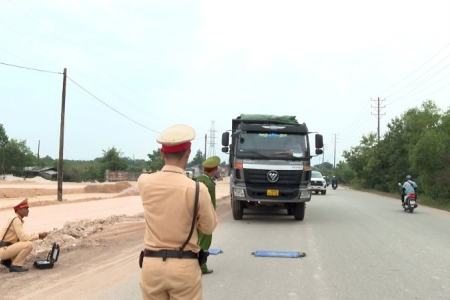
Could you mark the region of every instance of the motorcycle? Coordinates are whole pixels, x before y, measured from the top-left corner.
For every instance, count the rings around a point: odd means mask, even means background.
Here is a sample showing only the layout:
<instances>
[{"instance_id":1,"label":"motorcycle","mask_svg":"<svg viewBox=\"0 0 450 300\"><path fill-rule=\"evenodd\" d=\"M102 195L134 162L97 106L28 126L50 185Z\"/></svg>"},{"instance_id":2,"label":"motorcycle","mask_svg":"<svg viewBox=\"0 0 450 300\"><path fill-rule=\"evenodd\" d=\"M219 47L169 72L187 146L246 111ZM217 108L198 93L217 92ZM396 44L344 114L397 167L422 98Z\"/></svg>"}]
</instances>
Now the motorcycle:
<instances>
[{"instance_id":1,"label":"motorcycle","mask_svg":"<svg viewBox=\"0 0 450 300\"><path fill-rule=\"evenodd\" d=\"M406 195L405 193L405 189L400 182L399 184L398 182L399 190L401 191L401 195L404 200L402 204L402 206L404 209L404 211L408 211L411 213L413 213L414 209L417 208L416 200L416 196L415 193L410 194Z\"/></svg>"},{"instance_id":2,"label":"motorcycle","mask_svg":"<svg viewBox=\"0 0 450 300\"><path fill-rule=\"evenodd\" d=\"M336 183L332 183L332 188L335 190L337 188L338 184Z\"/></svg>"}]
</instances>

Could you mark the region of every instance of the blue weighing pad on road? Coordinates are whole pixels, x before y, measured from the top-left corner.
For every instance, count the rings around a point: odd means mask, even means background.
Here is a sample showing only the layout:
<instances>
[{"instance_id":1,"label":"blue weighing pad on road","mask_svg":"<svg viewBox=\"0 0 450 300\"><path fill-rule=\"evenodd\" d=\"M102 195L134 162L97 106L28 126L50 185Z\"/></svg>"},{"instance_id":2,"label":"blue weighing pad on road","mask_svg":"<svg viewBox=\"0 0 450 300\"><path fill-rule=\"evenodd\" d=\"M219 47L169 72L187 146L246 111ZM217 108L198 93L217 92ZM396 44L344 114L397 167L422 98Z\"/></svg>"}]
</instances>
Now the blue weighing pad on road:
<instances>
[{"instance_id":1,"label":"blue weighing pad on road","mask_svg":"<svg viewBox=\"0 0 450 300\"><path fill-rule=\"evenodd\" d=\"M210 255L216 255L220 253L223 253L221 249L217 248L210 248L208 251Z\"/></svg>"},{"instance_id":2,"label":"blue weighing pad on road","mask_svg":"<svg viewBox=\"0 0 450 300\"><path fill-rule=\"evenodd\" d=\"M295 252L275 251L268 251L258 250L254 252L251 253L256 257L283 257L294 258L305 257L306 255L305 253L301 252Z\"/></svg>"}]
</instances>

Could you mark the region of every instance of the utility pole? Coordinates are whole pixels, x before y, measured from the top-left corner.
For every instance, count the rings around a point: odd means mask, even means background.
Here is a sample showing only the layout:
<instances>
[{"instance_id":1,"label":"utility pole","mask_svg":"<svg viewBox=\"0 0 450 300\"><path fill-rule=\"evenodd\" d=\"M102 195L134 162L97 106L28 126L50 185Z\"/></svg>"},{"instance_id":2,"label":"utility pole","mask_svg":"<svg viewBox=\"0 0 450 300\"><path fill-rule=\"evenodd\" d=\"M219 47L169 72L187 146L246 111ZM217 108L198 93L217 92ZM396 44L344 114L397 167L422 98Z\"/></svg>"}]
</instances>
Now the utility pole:
<instances>
[{"instance_id":1,"label":"utility pole","mask_svg":"<svg viewBox=\"0 0 450 300\"><path fill-rule=\"evenodd\" d=\"M326 148L327 145L324 144L323 150L322 163L322 168L326 168L324 166L325 159L324 161L324 155Z\"/></svg>"},{"instance_id":2,"label":"utility pole","mask_svg":"<svg viewBox=\"0 0 450 300\"><path fill-rule=\"evenodd\" d=\"M336 147L337 139L337 135L335 132L334 137L334 159L333 168L335 168L336 164L335 165L336 157Z\"/></svg>"},{"instance_id":3,"label":"utility pole","mask_svg":"<svg viewBox=\"0 0 450 300\"><path fill-rule=\"evenodd\" d=\"M370 101L375 101L377 102L377 106L375 107L372 106L372 108L376 108L377 112L376 114L371 113L373 114L371 115L376 115L377 117L377 133L378 143L380 139L380 120L382 115L385 113L381 114L381 109L384 108L385 108L385 106L381 107L380 105L380 101L386 101L384 100L380 100L379 96L376 100L372 100Z\"/></svg>"},{"instance_id":4,"label":"utility pole","mask_svg":"<svg viewBox=\"0 0 450 300\"><path fill-rule=\"evenodd\" d=\"M204 156L204 160L206 160L206 154L207 140L207 134L205 134L205 143Z\"/></svg>"},{"instance_id":5,"label":"utility pole","mask_svg":"<svg viewBox=\"0 0 450 300\"><path fill-rule=\"evenodd\" d=\"M38 141L38 145L37 160L37 164L39 167L40 153L40 140Z\"/></svg>"},{"instance_id":6,"label":"utility pole","mask_svg":"<svg viewBox=\"0 0 450 300\"><path fill-rule=\"evenodd\" d=\"M210 141L209 156L214 156L215 154L215 132L216 132L215 128L214 121L211 121L210 136ZM205 154L205 160L206 158L206 152Z\"/></svg>"},{"instance_id":7,"label":"utility pole","mask_svg":"<svg viewBox=\"0 0 450 300\"><path fill-rule=\"evenodd\" d=\"M60 133L59 156L57 172L57 179L58 183L57 192L57 199L58 201L62 201L62 194L63 172L63 161L64 139L64 132L65 112L65 108L66 88L66 84L67 70L68 69L64 68L63 77L62 101L61 108L61 112Z\"/></svg>"},{"instance_id":8,"label":"utility pole","mask_svg":"<svg viewBox=\"0 0 450 300\"><path fill-rule=\"evenodd\" d=\"M322 167L324 167L324 153L323 151L322 163Z\"/></svg>"}]
</instances>

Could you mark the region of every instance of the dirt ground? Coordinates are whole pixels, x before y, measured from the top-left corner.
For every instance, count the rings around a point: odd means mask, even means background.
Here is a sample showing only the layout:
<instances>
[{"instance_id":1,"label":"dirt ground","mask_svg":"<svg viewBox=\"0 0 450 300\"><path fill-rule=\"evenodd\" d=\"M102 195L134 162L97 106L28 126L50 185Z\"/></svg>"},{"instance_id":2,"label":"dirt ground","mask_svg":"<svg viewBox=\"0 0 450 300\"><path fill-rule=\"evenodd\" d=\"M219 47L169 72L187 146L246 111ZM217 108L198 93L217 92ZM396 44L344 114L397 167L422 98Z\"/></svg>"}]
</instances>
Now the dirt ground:
<instances>
[{"instance_id":1,"label":"dirt ground","mask_svg":"<svg viewBox=\"0 0 450 300\"><path fill-rule=\"evenodd\" d=\"M68 287L73 285L74 280L81 282L86 291L99 288L93 279L101 273L105 280L119 280L119 275L109 271L118 266L105 264L105 259L117 254L117 261L136 260L137 267L137 255L142 245L144 229L144 215L137 210L130 210L131 214L120 214L125 210L119 206L115 209L118 214L89 219L76 219L77 210L86 210L87 206L93 216L97 210L100 217L101 207L107 203L118 200L129 201L134 198L134 203L140 202L139 193L135 182L124 182L100 184L96 183L64 184L64 194L62 202L56 201L56 183L37 180L19 181L15 180L5 181L0 180L0 227L5 222L2 217L10 213L11 207L21 201L24 197L28 197L31 210L48 207L59 208L70 207L70 216L61 228L54 228L45 240L33 241L33 250L27 259L26 267L31 270L23 273L10 273L8 269L0 265L0 289L2 293L2 299L45 299L61 298L70 299L83 299L81 290L73 291L77 297L68 296ZM39 270L32 267L33 261L37 259L45 259L55 241L60 247L60 255L53 269L49 270ZM228 180L217 182L216 193L218 200L217 210L218 216L229 207L229 203L225 201L228 194ZM51 289L51 297L45 293L47 289ZM132 207L131 202L125 204ZM26 279L27 285L23 284Z\"/></svg>"}]
</instances>

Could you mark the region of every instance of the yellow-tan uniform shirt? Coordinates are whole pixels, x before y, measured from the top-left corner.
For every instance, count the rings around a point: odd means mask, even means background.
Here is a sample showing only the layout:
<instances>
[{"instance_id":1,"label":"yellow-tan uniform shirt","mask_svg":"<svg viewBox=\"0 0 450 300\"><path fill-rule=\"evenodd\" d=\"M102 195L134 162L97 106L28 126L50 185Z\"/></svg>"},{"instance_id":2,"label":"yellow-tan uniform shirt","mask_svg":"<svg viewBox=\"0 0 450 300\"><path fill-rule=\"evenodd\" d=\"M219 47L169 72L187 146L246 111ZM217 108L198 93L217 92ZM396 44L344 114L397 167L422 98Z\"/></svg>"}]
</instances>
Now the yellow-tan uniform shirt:
<instances>
[{"instance_id":1,"label":"yellow-tan uniform shirt","mask_svg":"<svg viewBox=\"0 0 450 300\"><path fill-rule=\"evenodd\" d=\"M6 235L5 234L5 232L10 224L13 218L8 219L0 231L0 239L5 235L5 237L3 241L12 243L13 244L19 241L32 241L37 240L39 239L39 235L37 233L33 234L27 234L24 229L23 226L24 221L22 220L18 214L16 214L16 217L13 222Z\"/></svg>"},{"instance_id":2,"label":"yellow-tan uniform shirt","mask_svg":"<svg viewBox=\"0 0 450 300\"><path fill-rule=\"evenodd\" d=\"M138 185L145 213L146 229L144 239L145 248L153 251L164 250L178 250L186 240L189 234L193 218L195 197L195 182L187 177L184 170L178 167L166 165L160 172L149 174L142 174L138 180ZM205 185L199 183L199 191L198 208L196 228L206 234L212 234L217 224L217 216L211 201L208 190ZM198 234L194 227L193 233L189 243L185 246L184 250L198 253L201 249L198 245Z\"/></svg>"}]
</instances>

